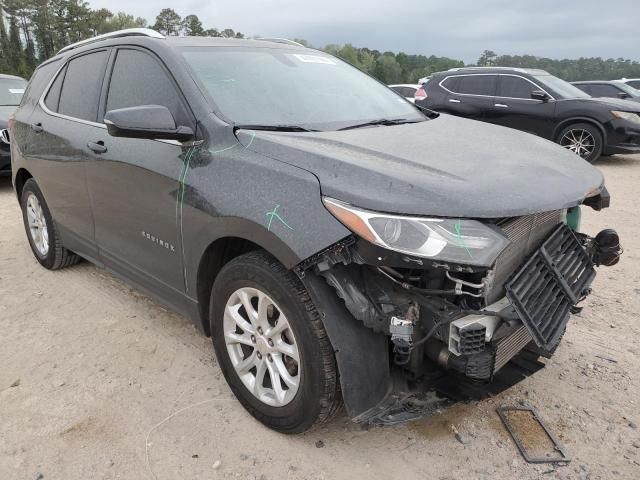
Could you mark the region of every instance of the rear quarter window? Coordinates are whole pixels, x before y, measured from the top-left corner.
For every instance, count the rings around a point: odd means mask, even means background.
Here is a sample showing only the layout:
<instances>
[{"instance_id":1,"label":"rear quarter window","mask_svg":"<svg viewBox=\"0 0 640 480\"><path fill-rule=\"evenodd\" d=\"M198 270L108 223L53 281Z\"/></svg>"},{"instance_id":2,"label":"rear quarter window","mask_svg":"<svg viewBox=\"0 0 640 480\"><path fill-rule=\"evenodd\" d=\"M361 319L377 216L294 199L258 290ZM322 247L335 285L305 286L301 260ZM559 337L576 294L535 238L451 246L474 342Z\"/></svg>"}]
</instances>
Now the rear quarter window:
<instances>
[{"instance_id":1,"label":"rear quarter window","mask_svg":"<svg viewBox=\"0 0 640 480\"><path fill-rule=\"evenodd\" d=\"M54 112L58 112L59 102L62 86L62 84L66 70L65 66L60 72L52 84L45 98L44 102L47 108Z\"/></svg>"},{"instance_id":2,"label":"rear quarter window","mask_svg":"<svg viewBox=\"0 0 640 480\"><path fill-rule=\"evenodd\" d=\"M28 84L20 104L21 107L34 107L38 102L42 94L54 75L61 65L61 60L54 60L40 66L35 70Z\"/></svg>"}]
</instances>

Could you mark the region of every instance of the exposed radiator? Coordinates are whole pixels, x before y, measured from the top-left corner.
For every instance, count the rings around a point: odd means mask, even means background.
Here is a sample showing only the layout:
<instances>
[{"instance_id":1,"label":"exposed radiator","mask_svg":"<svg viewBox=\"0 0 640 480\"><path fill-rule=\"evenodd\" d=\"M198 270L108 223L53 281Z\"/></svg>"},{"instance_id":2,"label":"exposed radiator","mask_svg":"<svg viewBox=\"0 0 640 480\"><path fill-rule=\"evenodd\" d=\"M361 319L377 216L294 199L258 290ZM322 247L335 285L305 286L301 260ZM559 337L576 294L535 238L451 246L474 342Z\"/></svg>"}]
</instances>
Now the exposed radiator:
<instances>
[{"instance_id":1,"label":"exposed radiator","mask_svg":"<svg viewBox=\"0 0 640 480\"><path fill-rule=\"evenodd\" d=\"M512 243L501 253L496 262L494 270L493 287L486 297L487 304L491 304L503 297L505 292L504 286L524 262L541 244L551 233L557 225L563 221L564 209L519 217L514 217L501 220L496 224Z\"/></svg>"}]
</instances>

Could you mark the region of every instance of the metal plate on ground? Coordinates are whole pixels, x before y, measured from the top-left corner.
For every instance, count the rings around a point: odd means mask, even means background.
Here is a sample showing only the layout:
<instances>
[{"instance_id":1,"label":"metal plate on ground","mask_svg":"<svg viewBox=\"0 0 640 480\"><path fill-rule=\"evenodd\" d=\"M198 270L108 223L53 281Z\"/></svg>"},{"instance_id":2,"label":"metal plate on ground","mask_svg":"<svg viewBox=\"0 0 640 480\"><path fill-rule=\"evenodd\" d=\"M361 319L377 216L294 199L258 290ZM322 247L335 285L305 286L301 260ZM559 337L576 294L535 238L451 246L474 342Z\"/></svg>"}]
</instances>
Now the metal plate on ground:
<instances>
[{"instance_id":1,"label":"metal plate on ground","mask_svg":"<svg viewBox=\"0 0 640 480\"><path fill-rule=\"evenodd\" d=\"M564 447L555 436L542 421L534 409L527 406L517 406L511 407L503 406L496 409L497 413L519 449L524 459L529 463L569 463L571 459Z\"/></svg>"}]
</instances>

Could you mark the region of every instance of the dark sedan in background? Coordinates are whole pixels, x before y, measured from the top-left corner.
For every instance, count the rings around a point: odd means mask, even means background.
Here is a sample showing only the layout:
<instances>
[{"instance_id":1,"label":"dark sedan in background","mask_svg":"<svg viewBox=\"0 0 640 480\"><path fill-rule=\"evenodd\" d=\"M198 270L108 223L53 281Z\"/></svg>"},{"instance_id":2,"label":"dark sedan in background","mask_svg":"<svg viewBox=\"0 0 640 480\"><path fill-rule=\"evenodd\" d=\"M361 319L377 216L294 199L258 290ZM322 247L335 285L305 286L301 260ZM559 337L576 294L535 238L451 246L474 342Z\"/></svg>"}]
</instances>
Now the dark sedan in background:
<instances>
[{"instance_id":1,"label":"dark sedan in background","mask_svg":"<svg viewBox=\"0 0 640 480\"><path fill-rule=\"evenodd\" d=\"M496 67L468 67L435 73L423 87L427 95L425 99L415 102L418 106L442 112L522 130L556 142L591 162L603 155L640 152L640 104L626 100L609 98L593 98L573 85L542 70Z\"/></svg>"},{"instance_id":2,"label":"dark sedan in background","mask_svg":"<svg viewBox=\"0 0 640 480\"><path fill-rule=\"evenodd\" d=\"M640 102L640 91L621 81L586 81L572 82L576 87L593 97L600 98L617 98Z\"/></svg>"},{"instance_id":3,"label":"dark sedan in background","mask_svg":"<svg viewBox=\"0 0 640 480\"><path fill-rule=\"evenodd\" d=\"M7 126L8 119L15 110L19 104L25 89L27 82L23 78L15 76L0 74L0 175L9 173L11 168L9 141L10 142Z\"/></svg>"}]
</instances>

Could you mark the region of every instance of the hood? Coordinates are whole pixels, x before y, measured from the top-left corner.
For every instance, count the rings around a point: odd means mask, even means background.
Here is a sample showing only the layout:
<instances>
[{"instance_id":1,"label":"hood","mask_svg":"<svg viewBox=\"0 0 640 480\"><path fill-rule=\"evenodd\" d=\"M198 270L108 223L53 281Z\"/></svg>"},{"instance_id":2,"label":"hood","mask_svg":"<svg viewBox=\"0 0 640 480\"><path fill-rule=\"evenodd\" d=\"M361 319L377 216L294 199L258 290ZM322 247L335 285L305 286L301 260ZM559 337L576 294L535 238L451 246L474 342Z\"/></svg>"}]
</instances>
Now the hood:
<instances>
[{"instance_id":1,"label":"hood","mask_svg":"<svg viewBox=\"0 0 640 480\"><path fill-rule=\"evenodd\" d=\"M3 129L6 125L8 118L14 113L17 108L17 106L0 106L0 123L3 127Z\"/></svg>"},{"instance_id":2,"label":"hood","mask_svg":"<svg viewBox=\"0 0 640 480\"><path fill-rule=\"evenodd\" d=\"M239 135L240 141L250 150L299 167L315 174L319 180L323 194L366 209L389 213L477 218L492 218L524 215L564 208L580 204L588 193L603 186L603 178L599 171L577 156L549 141L511 129L442 114L436 119L414 124L375 127L333 132L291 133L256 131L253 140L248 135Z\"/></svg>"}]
</instances>

